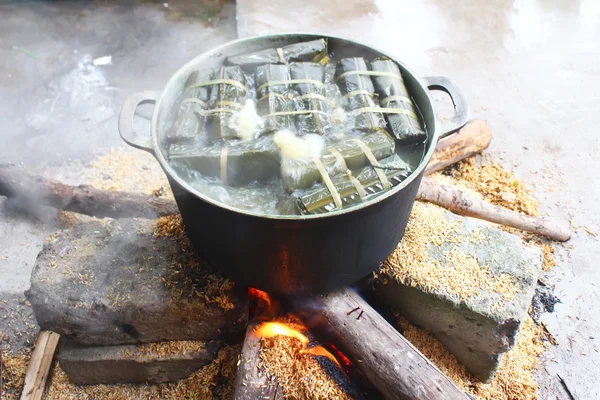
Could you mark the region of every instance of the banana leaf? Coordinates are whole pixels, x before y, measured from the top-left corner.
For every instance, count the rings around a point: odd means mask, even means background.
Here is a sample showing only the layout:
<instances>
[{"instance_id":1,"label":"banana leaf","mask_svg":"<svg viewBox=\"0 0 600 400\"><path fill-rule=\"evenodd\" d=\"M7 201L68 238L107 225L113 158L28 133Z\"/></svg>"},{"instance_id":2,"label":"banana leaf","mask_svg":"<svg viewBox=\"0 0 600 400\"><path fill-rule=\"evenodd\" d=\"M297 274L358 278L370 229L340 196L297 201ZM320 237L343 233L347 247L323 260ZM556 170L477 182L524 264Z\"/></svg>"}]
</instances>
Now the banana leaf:
<instances>
[{"instance_id":1,"label":"banana leaf","mask_svg":"<svg viewBox=\"0 0 600 400\"><path fill-rule=\"evenodd\" d=\"M357 129L370 131L386 128L386 122L382 114L378 112L368 111L378 107L378 103L374 100L375 90L369 74L360 74L361 71L369 72L364 58L344 58L337 62L335 79L345 100L345 110L358 112L355 118L355 126Z\"/></svg>"},{"instance_id":2,"label":"banana leaf","mask_svg":"<svg viewBox=\"0 0 600 400\"><path fill-rule=\"evenodd\" d=\"M406 87L399 68L394 62L386 58L378 58L371 62L371 67L372 71L380 72L388 75L377 76L373 76L373 81L375 89L379 96L381 101L381 107L387 109L395 109L397 113L385 113L391 131L401 144L408 144L417 142L421 142L426 139L426 134L417 112Z\"/></svg>"},{"instance_id":3,"label":"banana leaf","mask_svg":"<svg viewBox=\"0 0 600 400\"><path fill-rule=\"evenodd\" d=\"M200 113L208 108L209 92L210 88L207 86L195 87L194 84L200 83L209 80L213 72L211 71L196 71L191 73L186 82L184 90L179 98L179 105L176 118L172 127L167 133L167 139L173 142L192 139L201 133L205 122L205 117Z\"/></svg>"},{"instance_id":4,"label":"banana leaf","mask_svg":"<svg viewBox=\"0 0 600 400\"><path fill-rule=\"evenodd\" d=\"M286 82L290 80L289 68L285 65L268 64L257 67L255 73L256 91L259 98L257 104L257 111L258 115L264 118L264 127L261 134L273 132L284 129L289 130L295 130L294 115L290 113L295 111L295 103L293 100L294 95L290 93L288 84L281 84L269 85L269 83L276 82ZM281 115L270 115L275 113L285 113Z\"/></svg>"},{"instance_id":5,"label":"banana leaf","mask_svg":"<svg viewBox=\"0 0 600 400\"><path fill-rule=\"evenodd\" d=\"M220 178L223 184L233 186L238 186L254 181L263 181L277 176L279 172L280 160L278 148L273 142L271 137L262 137L254 141L237 143L229 146L223 144L200 149L196 147L183 145L171 146L169 156L172 161L186 166L197 171L204 176ZM222 166L226 167L223 171Z\"/></svg>"},{"instance_id":6,"label":"banana leaf","mask_svg":"<svg viewBox=\"0 0 600 400\"><path fill-rule=\"evenodd\" d=\"M382 165L393 165L394 169L381 169L389 183L389 188L385 189L377 172L374 167L370 166L360 169L352 173L354 180L347 173L331 179L341 199L342 208L348 207L361 202L367 201L375 195L386 191L402 182L411 172L407 164L402 161L398 155L394 155L380 161ZM304 214L317 214L329 212L337 209L332 194L324 183L323 184L318 187L307 192L296 199L297 206L300 212ZM360 195L357 186L364 192ZM355 182L360 182L360 186Z\"/></svg>"},{"instance_id":7,"label":"banana leaf","mask_svg":"<svg viewBox=\"0 0 600 400\"><path fill-rule=\"evenodd\" d=\"M356 140L351 139L340 142L329 148L320 160L329 175L332 176L338 175L348 170L356 170L370 163L364 151ZM286 191L291 192L298 189L308 189L318 182L322 182L322 176L318 168L314 162L295 163L291 160L285 160L282 164L281 174L284 187ZM395 148L395 144L392 138L386 133L379 131L356 138L367 146L373 154L375 159L379 160L391 156L394 152ZM343 161L340 160L340 155Z\"/></svg>"},{"instance_id":8,"label":"banana leaf","mask_svg":"<svg viewBox=\"0 0 600 400\"><path fill-rule=\"evenodd\" d=\"M295 83L294 86L299 93L297 108L298 111L306 111L306 114L298 114L296 119L297 129L300 134L305 134L314 133L322 135L331 129L332 125L329 108L325 95L326 91L324 82L325 78L325 71L323 65L316 63L294 63L290 65L290 75L291 79L302 83Z\"/></svg>"},{"instance_id":9,"label":"banana leaf","mask_svg":"<svg viewBox=\"0 0 600 400\"><path fill-rule=\"evenodd\" d=\"M289 66L285 65L268 64L262 65L256 68L255 73L256 93L259 98L264 96L269 93L274 93L283 94L287 92L289 84L286 82L290 80Z\"/></svg>"},{"instance_id":10,"label":"banana leaf","mask_svg":"<svg viewBox=\"0 0 600 400\"><path fill-rule=\"evenodd\" d=\"M214 141L222 138L227 139L236 138L237 134L229 125L229 121L234 113L243 107L248 91L245 77L240 67L236 66L225 66L216 71L211 78L211 82L204 82L210 86L210 96L209 101L210 109L202 112L206 117L206 127L207 135L210 141Z\"/></svg>"},{"instance_id":11,"label":"banana leaf","mask_svg":"<svg viewBox=\"0 0 600 400\"><path fill-rule=\"evenodd\" d=\"M306 61L321 62L325 65L329 60L327 50L327 42L324 38L312 41L296 43L278 48L270 48L251 53L230 57L226 58L228 63L245 67L251 67L264 64L279 63L285 64L294 61Z\"/></svg>"}]
</instances>

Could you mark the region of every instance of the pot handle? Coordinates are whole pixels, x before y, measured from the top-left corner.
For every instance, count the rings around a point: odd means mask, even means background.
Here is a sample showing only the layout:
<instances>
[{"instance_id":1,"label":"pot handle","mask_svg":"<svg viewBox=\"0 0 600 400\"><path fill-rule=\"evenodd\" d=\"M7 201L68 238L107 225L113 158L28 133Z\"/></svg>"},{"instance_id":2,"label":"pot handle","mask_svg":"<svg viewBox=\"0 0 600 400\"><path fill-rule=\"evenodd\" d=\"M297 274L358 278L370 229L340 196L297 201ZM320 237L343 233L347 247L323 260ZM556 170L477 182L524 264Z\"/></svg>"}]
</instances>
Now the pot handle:
<instances>
[{"instance_id":1,"label":"pot handle","mask_svg":"<svg viewBox=\"0 0 600 400\"><path fill-rule=\"evenodd\" d=\"M160 91L145 91L131 94L125 101L120 114L118 126L121 138L128 144L139 149L144 150L153 154L154 152L152 142L151 134L138 134L133 128L133 121L136 110L141 104L148 103L156 103L156 102L160 96Z\"/></svg>"},{"instance_id":2,"label":"pot handle","mask_svg":"<svg viewBox=\"0 0 600 400\"><path fill-rule=\"evenodd\" d=\"M460 88L448 78L440 76L423 77L423 79L425 84L429 90L438 90L446 92L452 100L455 112L454 116L439 123L439 128L440 133L439 138L445 137L463 127L469 121L469 109L466 97Z\"/></svg>"}]
</instances>

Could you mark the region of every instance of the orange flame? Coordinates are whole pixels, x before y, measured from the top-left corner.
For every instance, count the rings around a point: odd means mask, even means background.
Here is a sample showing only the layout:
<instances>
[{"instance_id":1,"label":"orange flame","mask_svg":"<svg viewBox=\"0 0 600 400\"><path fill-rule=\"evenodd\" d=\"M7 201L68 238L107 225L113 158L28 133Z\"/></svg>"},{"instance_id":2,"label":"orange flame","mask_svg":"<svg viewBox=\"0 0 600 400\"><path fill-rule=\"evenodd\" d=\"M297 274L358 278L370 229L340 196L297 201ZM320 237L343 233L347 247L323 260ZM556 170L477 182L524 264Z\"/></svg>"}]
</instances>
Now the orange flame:
<instances>
[{"instance_id":1,"label":"orange flame","mask_svg":"<svg viewBox=\"0 0 600 400\"><path fill-rule=\"evenodd\" d=\"M267 307L267 308L271 308L271 300L269 296L266 292L250 287L248 290L250 296L255 297L262 300L266 303Z\"/></svg>"},{"instance_id":2,"label":"orange flame","mask_svg":"<svg viewBox=\"0 0 600 400\"><path fill-rule=\"evenodd\" d=\"M259 327L255 333L260 337L270 338L277 336L285 336L295 338L301 342L303 349L300 350L300 354L309 354L326 357L336 364L340 369L341 367L337 360L331 353L321 346L316 346L308 349L309 340L307 337L298 331L289 327L283 323L273 322L264 322Z\"/></svg>"}]
</instances>

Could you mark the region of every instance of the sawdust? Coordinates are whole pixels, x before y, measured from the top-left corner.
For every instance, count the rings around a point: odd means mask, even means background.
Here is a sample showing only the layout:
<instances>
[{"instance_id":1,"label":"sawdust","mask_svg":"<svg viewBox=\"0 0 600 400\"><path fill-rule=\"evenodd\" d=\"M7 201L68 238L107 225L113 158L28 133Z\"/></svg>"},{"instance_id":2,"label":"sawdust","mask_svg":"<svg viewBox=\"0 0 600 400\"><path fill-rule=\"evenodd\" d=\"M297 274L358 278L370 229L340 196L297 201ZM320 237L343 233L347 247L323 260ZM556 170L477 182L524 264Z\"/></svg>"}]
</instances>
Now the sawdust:
<instances>
[{"instance_id":1,"label":"sawdust","mask_svg":"<svg viewBox=\"0 0 600 400\"><path fill-rule=\"evenodd\" d=\"M534 374L538 366L538 358L544 350L543 331L541 327L536 325L529 317L525 320L514 348L505 354L492 381L486 384L480 382L468 373L464 367L456 359L437 339L424 330L416 327L401 317L398 318L399 325L403 328L405 337L427 357L462 390L469 393L479 400L522 400L537 399L538 387L534 378Z\"/></svg>"},{"instance_id":2,"label":"sawdust","mask_svg":"<svg viewBox=\"0 0 600 400\"><path fill-rule=\"evenodd\" d=\"M68 211L60 210L58 213L58 218L59 224L61 229L66 229L71 227L82 220L81 216L77 213L72 212Z\"/></svg>"},{"instance_id":3,"label":"sawdust","mask_svg":"<svg viewBox=\"0 0 600 400\"><path fill-rule=\"evenodd\" d=\"M166 177L155 158L148 153L140 151L127 151L111 149L109 153L98 157L90 163L91 169L88 173L87 177L91 185L99 189L118 191L141 192L146 194L161 195L168 197L173 197Z\"/></svg>"},{"instance_id":4,"label":"sawdust","mask_svg":"<svg viewBox=\"0 0 600 400\"><path fill-rule=\"evenodd\" d=\"M221 350L215 360L210 364L200 369L189 377L178 382L153 385L141 384L125 384L77 386L69 382L68 378L62 369L57 365L54 369L49 387L44 398L48 400L92 399L113 400L162 399L166 400L193 399L207 400L218 399L229 399L231 395L233 382L240 350L240 345L226 347Z\"/></svg>"},{"instance_id":5,"label":"sawdust","mask_svg":"<svg viewBox=\"0 0 600 400\"><path fill-rule=\"evenodd\" d=\"M494 204L519 212L533 216L538 216L538 209L539 203L523 183L523 182L515 178L513 173L505 169L499 164L489 161L478 164L476 157L470 157L452 166L445 169L443 173L452 177L459 183L471 188L480 193L484 199Z\"/></svg>"},{"instance_id":6,"label":"sawdust","mask_svg":"<svg viewBox=\"0 0 600 400\"><path fill-rule=\"evenodd\" d=\"M316 356L299 353L303 346L298 339L285 336L278 336L270 338L261 338L261 345L260 360L259 368L263 368L269 377L276 376L278 383L282 386L285 399L348 399L352 397L342 388L346 386L342 380L341 374L334 374L336 366L326 369ZM290 327L306 335L306 329L296 317L290 315L276 322L283 322Z\"/></svg>"},{"instance_id":7,"label":"sawdust","mask_svg":"<svg viewBox=\"0 0 600 400\"><path fill-rule=\"evenodd\" d=\"M155 237L169 237L174 239L180 247L181 251L175 252L170 261L169 272L161 278L163 282L171 291L175 300L185 297L197 296L205 299L207 304L214 303L226 311L236 308L227 294L234 286L234 282L214 272L210 265L197 256L187 235L180 214L158 218L154 233Z\"/></svg>"},{"instance_id":8,"label":"sawdust","mask_svg":"<svg viewBox=\"0 0 600 400\"><path fill-rule=\"evenodd\" d=\"M405 232L401 242L395 251L384 263L378 274L379 279L393 278L406 285L413 287L419 287L426 292L434 292L440 290L455 296L461 300L465 301L478 296L483 291L494 292L499 294L502 300L507 301L513 300L518 288L513 282L513 278L507 274L492 274L485 265L480 265L474 255L465 253L459 244L468 241L480 241L485 240L479 231L474 231L471 235L461 236L456 234L456 225L445 217L445 211L437 206L425 203L417 202L414 206ZM453 247L443 253L443 265L440 259L432 259L429 254L429 249L431 245L439 247L444 243L450 243Z\"/></svg>"},{"instance_id":9,"label":"sawdust","mask_svg":"<svg viewBox=\"0 0 600 400\"><path fill-rule=\"evenodd\" d=\"M543 254L542 271L549 271L558 265L555 257L556 248L554 244L546 239L536 238L531 238L528 242L534 245L540 249Z\"/></svg>"},{"instance_id":10,"label":"sawdust","mask_svg":"<svg viewBox=\"0 0 600 400\"><path fill-rule=\"evenodd\" d=\"M17 352L2 353L0 359L1 364L0 369L2 373L1 377L2 387L0 387L0 397L7 400L19 398L31 352L29 348L24 348Z\"/></svg>"},{"instance_id":11,"label":"sawdust","mask_svg":"<svg viewBox=\"0 0 600 400\"><path fill-rule=\"evenodd\" d=\"M140 355L155 356L155 355L164 356L183 355L194 352L202 352L205 348L205 343L201 341L189 341L172 341L149 343L141 344L136 346L136 353Z\"/></svg>"}]
</instances>

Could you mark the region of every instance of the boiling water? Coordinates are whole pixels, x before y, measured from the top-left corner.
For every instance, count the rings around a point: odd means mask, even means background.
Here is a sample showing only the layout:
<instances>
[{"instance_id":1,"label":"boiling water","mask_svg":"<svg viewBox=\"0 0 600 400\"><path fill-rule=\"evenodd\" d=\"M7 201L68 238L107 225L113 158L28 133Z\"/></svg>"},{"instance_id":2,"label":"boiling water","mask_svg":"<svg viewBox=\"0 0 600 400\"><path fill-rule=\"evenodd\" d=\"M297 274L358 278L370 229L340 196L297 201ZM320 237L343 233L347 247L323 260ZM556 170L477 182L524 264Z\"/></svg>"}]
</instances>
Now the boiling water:
<instances>
[{"instance_id":1,"label":"boiling water","mask_svg":"<svg viewBox=\"0 0 600 400\"><path fill-rule=\"evenodd\" d=\"M243 185L224 185L220 177L206 176L174 158L167 157L168 161L179 176L200 193L224 205L251 212L268 215L290 215L301 214L300 209L297 204L297 199L303 195L312 191L316 187L323 187L323 182L315 183L311 188L294 190L290 193L285 192L279 173L279 167L273 167L272 173L273 177L259 181L255 180ZM359 136L366 133L356 131L354 124L354 116L344 111L341 105L342 97L339 89L332 79L335 68L335 59L326 66L326 96L333 121L333 128L323 135L324 143L324 149L350 136ZM421 143L406 145L399 145L396 141L395 152L408 166L410 171L414 171L421 162L427 145L427 141ZM172 143L165 153L169 154L177 150L193 148L214 148L215 152L220 152L222 147L226 145L230 148L241 143L240 139L226 139L213 144L208 144L202 136L198 135L183 145ZM251 75L246 75L247 84L251 86L248 91L248 98L255 100L256 93ZM177 115L177 110L173 109L171 113L172 118L167 126L167 130L172 128ZM366 196L362 201L371 201L386 191ZM265 145L258 145L257 150L266 147L269 142L262 139ZM297 109L302 109L302 105L296 104ZM179 102L175 102L175 107L179 107Z\"/></svg>"}]
</instances>

